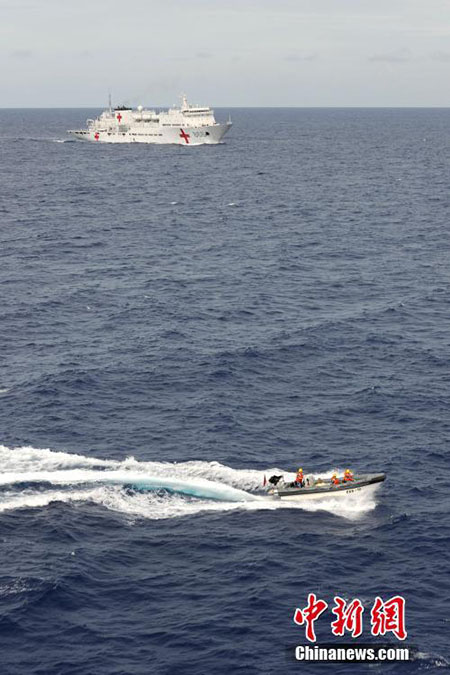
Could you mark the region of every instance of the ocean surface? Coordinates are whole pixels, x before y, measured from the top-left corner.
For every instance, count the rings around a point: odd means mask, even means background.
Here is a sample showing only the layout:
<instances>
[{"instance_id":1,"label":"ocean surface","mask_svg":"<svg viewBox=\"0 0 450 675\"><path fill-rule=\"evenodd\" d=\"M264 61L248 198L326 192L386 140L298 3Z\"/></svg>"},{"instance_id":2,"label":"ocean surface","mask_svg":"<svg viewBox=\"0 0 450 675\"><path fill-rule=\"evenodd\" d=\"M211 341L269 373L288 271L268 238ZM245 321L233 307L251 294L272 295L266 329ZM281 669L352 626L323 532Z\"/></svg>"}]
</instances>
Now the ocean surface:
<instances>
[{"instance_id":1,"label":"ocean surface","mask_svg":"<svg viewBox=\"0 0 450 675\"><path fill-rule=\"evenodd\" d=\"M375 597L405 596L407 644L416 648L410 663L338 664L327 668L335 673L422 673L449 670L450 512L450 270L449 153L450 109L236 109L231 111L234 125L223 144L213 147L117 146L71 141L65 129L82 127L95 110L0 110L0 638L2 675L218 675L322 672L327 666L293 661L293 646L307 643L304 628L293 623L294 609L305 607L310 591L331 606L316 622L317 642L353 642L350 634L335 639L330 632L332 597L359 598L365 607L363 641L400 643L392 634L371 639L369 613ZM305 472L328 477L334 468L388 473L386 482L371 494L298 506L281 504L260 493L262 482L274 472L290 478L300 465ZM218 110L215 116L226 120L229 110Z\"/></svg>"}]
</instances>

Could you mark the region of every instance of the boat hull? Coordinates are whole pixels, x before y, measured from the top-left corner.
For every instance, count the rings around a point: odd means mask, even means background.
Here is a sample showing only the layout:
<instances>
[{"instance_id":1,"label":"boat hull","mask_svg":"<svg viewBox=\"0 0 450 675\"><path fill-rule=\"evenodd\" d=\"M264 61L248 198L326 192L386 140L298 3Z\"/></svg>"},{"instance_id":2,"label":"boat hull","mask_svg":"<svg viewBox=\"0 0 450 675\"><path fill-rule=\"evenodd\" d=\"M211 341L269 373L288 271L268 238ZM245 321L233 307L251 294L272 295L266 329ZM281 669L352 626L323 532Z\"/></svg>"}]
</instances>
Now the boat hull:
<instances>
[{"instance_id":1,"label":"boat hull","mask_svg":"<svg viewBox=\"0 0 450 675\"><path fill-rule=\"evenodd\" d=\"M174 144L188 146L220 143L223 137L232 126L230 122L221 124L219 123L213 125L200 127L162 126L157 126L153 129L142 133L131 131L118 131L89 129L83 130L70 130L69 133L79 140L101 143L133 143L156 144Z\"/></svg>"},{"instance_id":2,"label":"boat hull","mask_svg":"<svg viewBox=\"0 0 450 675\"><path fill-rule=\"evenodd\" d=\"M379 484L385 480L385 474L369 474L362 476L356 476L354 482L341 484L337 486L326 484L322 487L302 488L292 488L285 486L274 488L272 494L275 499L280 499L284 501L307 501L327 498L340 499L363 492L373 491Z\"/></svg>"}]
</instances>

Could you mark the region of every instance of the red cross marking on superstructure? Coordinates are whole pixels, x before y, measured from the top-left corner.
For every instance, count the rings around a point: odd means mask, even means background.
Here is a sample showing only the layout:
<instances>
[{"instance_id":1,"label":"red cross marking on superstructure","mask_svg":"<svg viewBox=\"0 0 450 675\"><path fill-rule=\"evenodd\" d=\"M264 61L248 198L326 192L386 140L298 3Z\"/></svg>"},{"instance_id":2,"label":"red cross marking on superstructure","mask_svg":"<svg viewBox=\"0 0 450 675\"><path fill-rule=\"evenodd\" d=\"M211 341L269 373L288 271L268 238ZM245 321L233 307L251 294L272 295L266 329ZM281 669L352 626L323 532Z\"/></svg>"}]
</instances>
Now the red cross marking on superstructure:
<instances>
[{"instance_id":1,"label":"red cross marking on superstructure","mask_svg":"<svg viewBox=\"0 0 450 675\"><path fill-rule=\"evenodd\" d=\"M189 145L189 141L190 135L186 133L183 129L180 129L181 132L180 137L184 139L187 145L188 143Z\"/></svg>"},{"instance_id":2,"label":"red cross marking on superstructure","mask_svg":"<svg viewBox=\"0 0 450 675\"><path fill-rule=\"evenodd\" d=\"M120 112L119 112L117 116L117 119L120 124L122 117L122 116Z\"/></svg>"}]
</instances>

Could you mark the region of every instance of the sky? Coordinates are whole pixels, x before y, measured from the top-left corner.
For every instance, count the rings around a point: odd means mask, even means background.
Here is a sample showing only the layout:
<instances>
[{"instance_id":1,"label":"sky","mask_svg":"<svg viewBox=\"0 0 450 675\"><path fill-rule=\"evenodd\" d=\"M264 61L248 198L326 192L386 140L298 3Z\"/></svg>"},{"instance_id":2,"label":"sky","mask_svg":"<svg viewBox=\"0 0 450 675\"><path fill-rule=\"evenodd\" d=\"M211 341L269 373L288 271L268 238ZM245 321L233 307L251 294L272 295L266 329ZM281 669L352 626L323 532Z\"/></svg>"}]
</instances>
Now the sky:
<instances>
[{"instance_id":1,"label":"sky","mask_svg":"<svg viewBox=\"0 0 450 675\"><path fill-rule=\"evenodd\" d=\"M450 0L0 0L0 107L105 107L111 89L114 104L168 105L176 102L180 93L186 92L193 103L221 106L314 106L450 106Z\"/></svg>"}]
</instances>

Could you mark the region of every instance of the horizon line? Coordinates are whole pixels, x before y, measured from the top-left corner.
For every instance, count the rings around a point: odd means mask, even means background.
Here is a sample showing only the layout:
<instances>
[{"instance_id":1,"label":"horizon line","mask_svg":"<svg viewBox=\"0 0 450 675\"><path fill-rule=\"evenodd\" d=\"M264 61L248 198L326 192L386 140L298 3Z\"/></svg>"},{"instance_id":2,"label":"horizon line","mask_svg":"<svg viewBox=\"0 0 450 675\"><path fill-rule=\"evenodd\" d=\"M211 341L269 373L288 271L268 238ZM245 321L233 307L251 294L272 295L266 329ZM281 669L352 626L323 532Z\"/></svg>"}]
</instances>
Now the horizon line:
<instances>
[{"instance_id":1,"label":"horizon line","mask_svg":"<svg viewBox=\"0 0 450 675\"><path fill-rule=\"evenodd\" d=\"M278 105L274 106L266 105L226 105L212 106L215 108L238 109L450 109L450 105L436 105L432 104L430 105ZM13 106L0 106L0 110L62 110L105 109L104 105L61 106L41 106L23 105ZM172 107L171 105L161 104L151 104L155 107L163 107L168 108Z\"/></svg>"}]
</instances>

